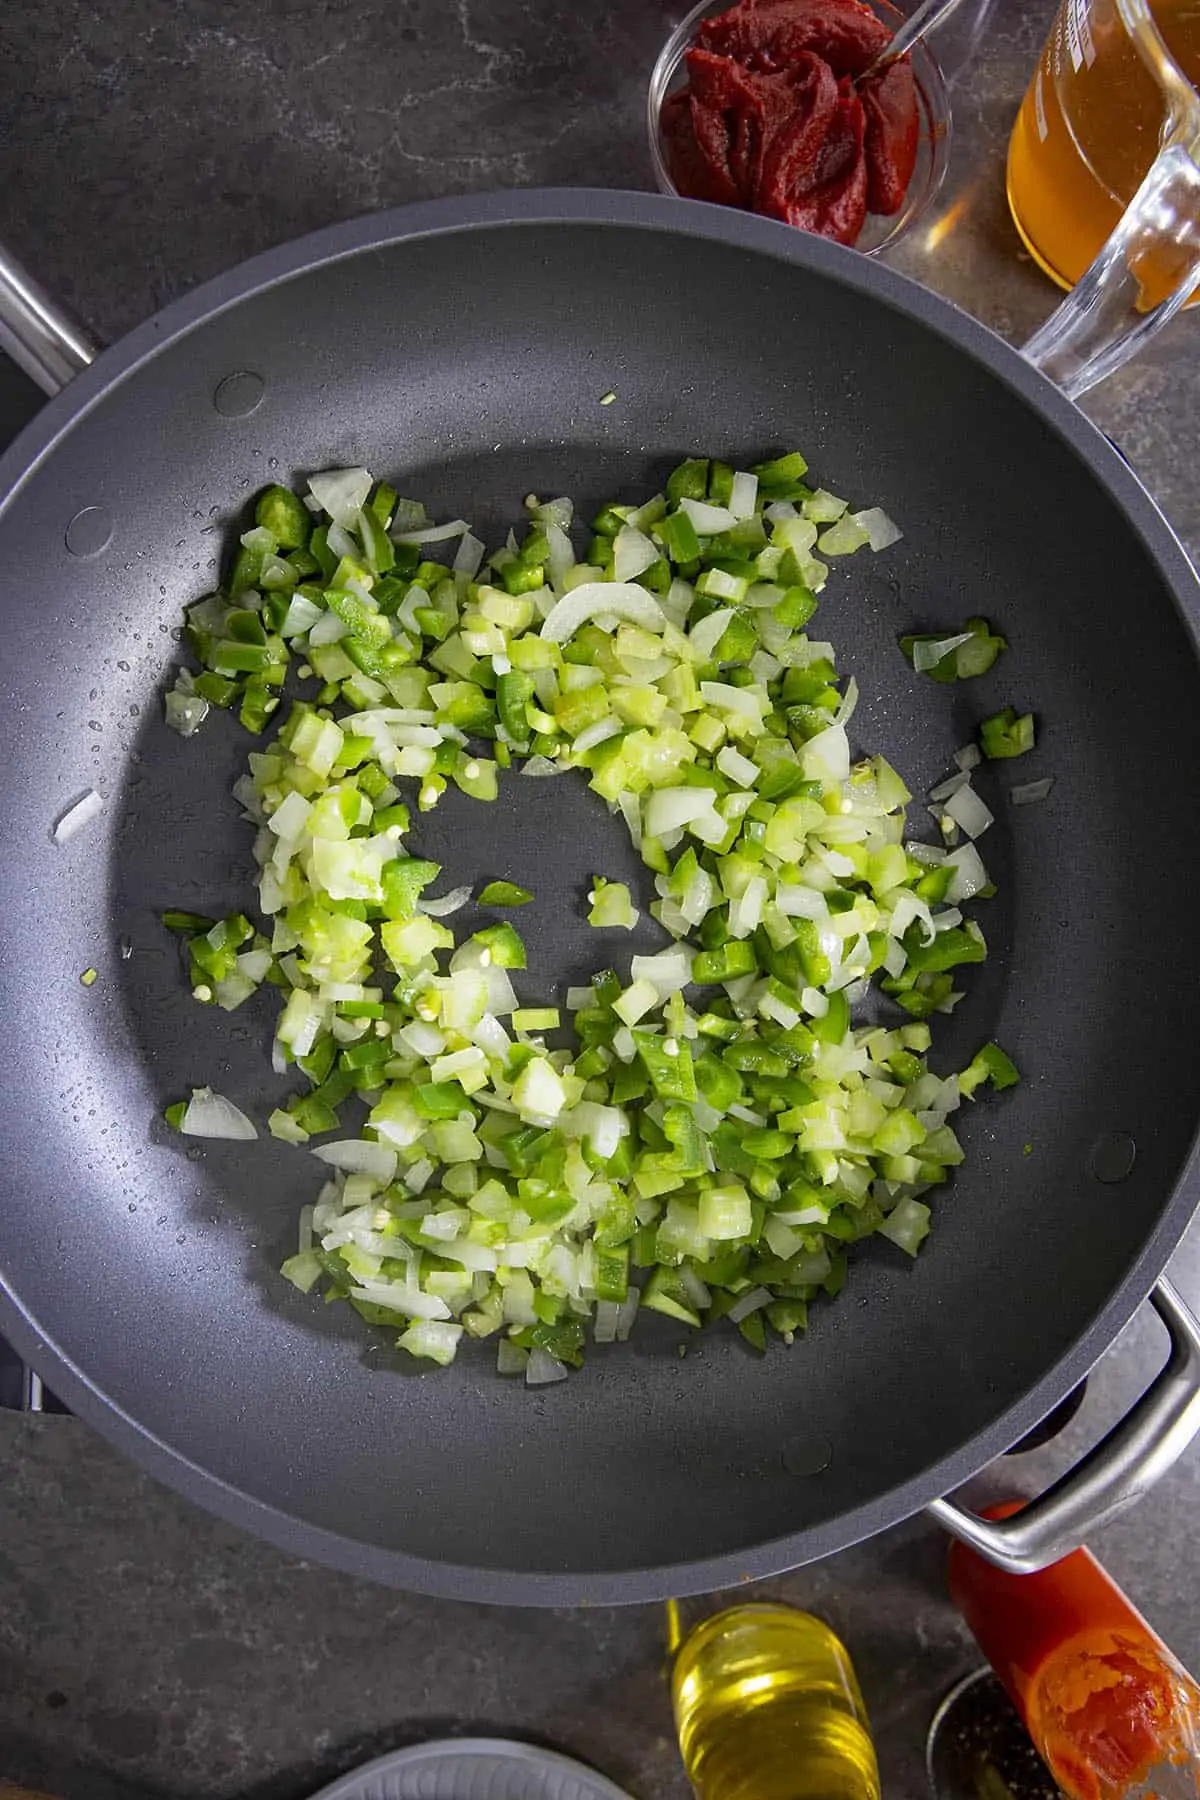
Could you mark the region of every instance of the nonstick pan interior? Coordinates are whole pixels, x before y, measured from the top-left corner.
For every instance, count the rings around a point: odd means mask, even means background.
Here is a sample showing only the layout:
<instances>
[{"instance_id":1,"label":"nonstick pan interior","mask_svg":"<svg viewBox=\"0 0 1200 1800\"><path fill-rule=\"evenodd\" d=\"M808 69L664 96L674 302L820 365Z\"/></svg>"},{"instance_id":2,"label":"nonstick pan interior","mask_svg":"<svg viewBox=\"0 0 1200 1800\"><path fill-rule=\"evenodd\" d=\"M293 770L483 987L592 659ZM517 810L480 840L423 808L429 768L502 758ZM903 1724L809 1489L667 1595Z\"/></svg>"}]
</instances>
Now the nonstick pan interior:
<instances>
[{"instance_id":1,"label":"nonstick pan interior","mask_svg":"<svg viewBox=\"0 0 1200 1800\"><path fill-rule=\"evenodd\" d=\"M8 728L0 983L11 1048L0 1100L8 1188L0 1219L1 1322L74 1406L180 1488L297 1549L413 1587L507 1601L640 1598L771 1570L834 1549L902 1516L1014 1440L1066 1392L1147 1291L1185 1223L1189 1195L1174 1192L1190 1152L1200 1090L1192 999L1200 983L1190 772L1200 765L1200 701L1194 646L1170 591L1192 579L1164 524L1103 441L979 328L880 269L758 222L648 199L578 196L435 208L343 229L206 291L124 345L34 425L3 465L0 553L8 592L0 692ZM935 1231L915 1266L885 1243L859 1252L843 1299L817 1314L806 1342L758 1360L732 1332L691 1339L656 1319L548 1392L497 1379L491 1347L464 1354L451 1372L417 1371L345 1311L302 1298L275 1273L319 1180L311 1157L278 1143L187 1147L158 1121L164 1103L207 1081L263 1117L288 1085L269 1074L270 996L229 1017L194 1006L157 912L174 904L215 912L250 900L249 833L228 793L249 741L225 718L185 743L162 726L160 698L183 605L211 586L234 520L260 485L358 461L443 513L506 530L527 491L573 493L583 505L648 493L683 453L744 459L796 444L828 487L886 508L906 534L891 552L856 556L832 577L817 622L863 690L853 739L890 756L919 797L985 714L1009 702L1038 712L1049 800L1016 812L1001 796L984 850L1001 891L982 918L993 953L941 1034L934 1065L949 1071L995 1035L1027 1073L1019 1090L969 1110L966 1166L935 1200ZM510 776L494 808L451 799L413 833L456 882L504 874L536 888L525 993L541 995L638 946L588 931L580 898L593 871L649 884L621 830L575 777L529 783ZM895 637L981 612L1001 624L1012 649L984 680L945 690L911 675ZM1136 1166L1117 1187L1092 1175L1092 1146L1114 1128L1136 1139ZM63 849L50 825L88 786L106 796L105 814ZM86 557L66 548L69 523L86 506L106 509L112 541Z\"/></svg>"}]
</instances>

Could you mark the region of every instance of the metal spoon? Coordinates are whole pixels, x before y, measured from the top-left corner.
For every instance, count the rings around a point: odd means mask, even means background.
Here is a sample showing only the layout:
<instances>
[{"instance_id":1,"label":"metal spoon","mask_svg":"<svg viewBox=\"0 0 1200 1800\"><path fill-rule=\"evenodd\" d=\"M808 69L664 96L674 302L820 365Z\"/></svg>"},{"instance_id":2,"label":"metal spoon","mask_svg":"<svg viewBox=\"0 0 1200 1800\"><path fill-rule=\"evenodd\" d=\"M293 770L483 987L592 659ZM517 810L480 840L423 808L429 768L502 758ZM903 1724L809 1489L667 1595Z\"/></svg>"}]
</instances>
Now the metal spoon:
<instances>
[{"instance_id":1,"label":"metal spoon","mask_svg":"<svg viewBox=\"0 0 1200 1800\"><path fill-rule=\"evenodd\" d=\"M881 73L903 56L917 43L944 21L961 4L961 0L924 0L898 29L889 43L855 79L855 86Z\"/></svg>"}]
</instances>

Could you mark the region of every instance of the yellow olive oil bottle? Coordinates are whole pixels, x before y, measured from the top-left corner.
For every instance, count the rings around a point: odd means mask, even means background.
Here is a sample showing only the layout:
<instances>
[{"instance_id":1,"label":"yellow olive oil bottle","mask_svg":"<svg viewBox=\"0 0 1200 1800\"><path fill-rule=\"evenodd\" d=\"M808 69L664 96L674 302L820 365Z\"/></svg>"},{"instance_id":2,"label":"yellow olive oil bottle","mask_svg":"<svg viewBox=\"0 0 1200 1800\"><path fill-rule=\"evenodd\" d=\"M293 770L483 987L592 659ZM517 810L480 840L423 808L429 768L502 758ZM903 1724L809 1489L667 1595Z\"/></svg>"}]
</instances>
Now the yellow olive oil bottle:
<instances>
[{"instance_id":1,"label":"yellow olive oil bottle","mask_svg":"<svg viewBox=\"0 0 1200 1800\"><path fill-rule=\"evenodd\" d=\"M706 1619L682 1642L672 1668L672 1695L682 1761L700 1800L880 1800L878 1769L864 1704L848 1653L838 1637L819 1619L783 1605L744 1605Z\"/></svg>"}]
</instances>

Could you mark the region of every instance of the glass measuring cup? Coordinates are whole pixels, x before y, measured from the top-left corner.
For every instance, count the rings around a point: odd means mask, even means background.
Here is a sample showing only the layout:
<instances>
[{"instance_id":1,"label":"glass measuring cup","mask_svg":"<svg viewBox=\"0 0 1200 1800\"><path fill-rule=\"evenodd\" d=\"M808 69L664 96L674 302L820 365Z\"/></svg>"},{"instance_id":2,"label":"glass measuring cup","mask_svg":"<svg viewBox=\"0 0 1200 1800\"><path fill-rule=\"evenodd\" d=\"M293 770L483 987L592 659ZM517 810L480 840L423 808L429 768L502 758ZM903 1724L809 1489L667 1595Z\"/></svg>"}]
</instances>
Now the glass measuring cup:
<instances>
[{"instance_id":1,"label":"glass measuring cup","mask_svg":"<svg viewBox=\"0 0 1200 1800\"><path fill-rule=\"evenodd\" d=\"M1025 348L1026 354L1073 396L1087 390L1130 356L1189 299L1200 275L1200 0L1063 0L1013 132L1008 161L1008 194L1016 226L1039 265L1071 293Z\"/></svg>"}]
</instances>

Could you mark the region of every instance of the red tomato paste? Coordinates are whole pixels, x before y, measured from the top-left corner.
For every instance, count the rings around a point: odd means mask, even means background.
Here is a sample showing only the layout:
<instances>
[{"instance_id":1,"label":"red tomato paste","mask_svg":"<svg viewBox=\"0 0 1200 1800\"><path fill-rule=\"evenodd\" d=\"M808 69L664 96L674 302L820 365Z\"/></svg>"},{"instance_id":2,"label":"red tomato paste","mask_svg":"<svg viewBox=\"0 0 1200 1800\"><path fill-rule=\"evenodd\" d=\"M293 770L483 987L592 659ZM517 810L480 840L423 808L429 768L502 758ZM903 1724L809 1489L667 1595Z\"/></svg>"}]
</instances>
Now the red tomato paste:
<instances>
[{"instance_id":1,"label":"red tomato paste","mask_svg":"<svg viewBox=\"0 0 1200 1800\"><path fill-rule=\"evenodd\" d=\"M662 122L673 183L683 196L744 208L849 245L856 241L868 212L888 215L899 210L916 164L918 113L912 68L905 58L856 89L854 79L888 44L893 33L861 0L739 0L727 12L701 22L686 62L690 84L663 104Z\"/></svg>"}]
</instances>

